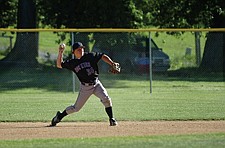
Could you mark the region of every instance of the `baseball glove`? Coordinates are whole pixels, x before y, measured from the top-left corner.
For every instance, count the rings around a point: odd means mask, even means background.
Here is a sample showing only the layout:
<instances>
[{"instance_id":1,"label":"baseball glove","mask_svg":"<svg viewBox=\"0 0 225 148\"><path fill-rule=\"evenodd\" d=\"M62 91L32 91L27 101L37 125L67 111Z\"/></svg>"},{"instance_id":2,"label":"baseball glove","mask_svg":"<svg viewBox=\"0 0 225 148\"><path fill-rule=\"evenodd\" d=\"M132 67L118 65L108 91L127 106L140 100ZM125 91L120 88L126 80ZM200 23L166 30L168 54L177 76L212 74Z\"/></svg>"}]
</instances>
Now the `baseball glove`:
<instances>
[{"instance_id":1,"label":"baseball glove","mask_svg":"<svg viewBox=\"0 0 225 148\"><path fill-rule=\"evenodd\" d=\"M109 72L115 74L121 73L120 72L121 68L119 63L114 62L110 68Z\"/></svg>"}]
</instances>

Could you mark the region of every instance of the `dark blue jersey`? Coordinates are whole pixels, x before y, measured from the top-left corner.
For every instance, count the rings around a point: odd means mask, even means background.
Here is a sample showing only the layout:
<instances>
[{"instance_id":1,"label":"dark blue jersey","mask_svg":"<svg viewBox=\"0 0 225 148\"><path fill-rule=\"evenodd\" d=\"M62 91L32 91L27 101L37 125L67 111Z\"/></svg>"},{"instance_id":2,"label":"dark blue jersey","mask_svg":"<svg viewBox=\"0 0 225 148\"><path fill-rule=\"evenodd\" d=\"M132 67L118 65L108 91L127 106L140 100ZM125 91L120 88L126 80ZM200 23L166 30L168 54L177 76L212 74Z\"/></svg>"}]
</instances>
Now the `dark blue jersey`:
<instances>
[{"instance_id":1,"label":"dark blue jersey","mask_svg":"<svg viewBox=\"0 0 225 148\"><path fill-rule=\"evenodd\" d=\"M83 56L79 59L73 59L67 60L61 63L62 68L65 68L73 71L77 76L80 81L86 83L91 83L95 82L95 81L98 77L99 73L98 66L97 64L103 55L103 53L94 52L88 53L90 52L85 52Z\"/></svg>"}]
</instances>

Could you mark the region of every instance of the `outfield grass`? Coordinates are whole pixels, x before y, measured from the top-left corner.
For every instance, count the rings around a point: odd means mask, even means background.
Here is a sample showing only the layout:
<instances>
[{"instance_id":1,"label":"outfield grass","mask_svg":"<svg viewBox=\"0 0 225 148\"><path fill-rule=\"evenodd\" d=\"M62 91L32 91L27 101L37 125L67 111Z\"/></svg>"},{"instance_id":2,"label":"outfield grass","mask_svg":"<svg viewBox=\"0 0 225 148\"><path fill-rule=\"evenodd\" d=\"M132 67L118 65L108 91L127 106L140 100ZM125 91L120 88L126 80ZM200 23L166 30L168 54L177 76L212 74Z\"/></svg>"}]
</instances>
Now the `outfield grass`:
<instances>
[{"instance_id":1,"label":"outfield grass","mask_svg":"<svg viewBox=\"0 0 225 148\"><path fill-rule=\"evenodd\" d=\"M114 114L118 120L133 120L137 121L150 120L225 120L225 84L221 75L210 75L205 76L197 75L192 75L188 77L174 77L162 76L153 75L153 94L149 93L149 85L148 76L144 75L140 76L134 75L127 76L123 75L116 76L112 75L102 74L101 79L113 100L114 110ZM62 110L69 105L74 103L77 96L77 92L73 93L71 80L72 74L69 72L58 70L53 70L49 67L44 66L34 70L14 70L0 71L0 122L19 122L26 121L33 122L37 121L44 122L49 122L55 114L57 110ZM119 147L200 147L225 147L225 133L216 133L214 134L169 135L155 136L92 138L54 139L13 140L0 140L0 146L5 148L10 147L42 147ZM188 66L193 66L195 54L194 34L187 32L179 38L162 33L158 37L152 36L160 48L170 56L172 69L176 69L185 66L185 49L188 47L192 48L192 63ZM91 98L80 112L66 117L64 121L105 121L107 120L104 108L97 97L92 96ZM56 49L59 45L56 41L58 38L56 34L45 32L41 32L39 40L39 50L43 52L56 53ZM203 54L205 39L203 34L201 41L201 49ZM0 55L0 60L4 57ZM15 36L12 41L15 42ZM75 89L78 90L78 84ZM4 44L8 44L7 40Z\"/></svg>"},{"instance_id":2,"label":"outfield grass","mask_svg":"<svg viewBox=\"0 0 225 148\"><path fill-rule=\"evenodd\" d=\"M108 147L113 148L131 148L131 147L135 148L139 147L141 148L158 147L162 148L163 147L167 148L169 147L173 148L188 147L199 147L210 148L214 147L217 148L221 148L225 147L225 140L224 142L225 134L223 133L219 133L215 134L206 134L178 135L171 135L153 136L149 136L141 137L143 136L135 137L119 137L97 138L79 138L69 139L71 138L65 139L46 139L24 140L8 140L6 141L0 140L0 147L9 148L15 147L16 148L29 148L33 147L42 148L52 147L59 148L63 147L70 148L78 147L81 148L89 148L87 147L98 148Z\"/></svg>"},{"instance_id":3,"label":"outfield grass","mask_svg":"<svg viewBox=\"0 0 225 148\"><path fill-rule=\"evenodd\" d=\"M135 86L135 88L128 88L124 89L120 88L108 88L108 91L113 100L115 114L118 120L225 120L225 104L224 100L225 96L224 84L216 82L203 82L199 83L195 82L195 86L193 86L193 82L164 82L165 86L161 86L163 82L159 82L155 81L153 88L153 94L149 94L148 88L147 84L143 82L142 86ZM1 93L0 99L1 107L0 121L50 121L50 120L57 110L62 110L69 105L74 103L78 93L73 94L72 92L51 92L40 89L21 89L23 90L9 91L5 93ZM92 96L80 113L72 115L66 118L65 121L105 121L106 119L105 113L102 105L96 97ZM134 86L137 82L133 82Z\"/></svg>"},{"instance_id":4,"label":"outfield grass","mask_svg":"<svg viewBox=\"0 0 225 148\"><path fill-rule=\"evenodd\" d=\"M204 76L198 75L193 75L190 77L171 77L164 75L153 75L153 93L149 94L149 85L148 76L144 75L140 76L134 75L115 75L101 74L100 77L113 100L114 110L114 114L119 121L124 120L133 120L137 121L150 120L225 120L225 84L221 75L209 75ZM77 96L77 92L72 93L71 72L63 71L49 67L43 67L32 71L15 70L1 71L0 76L0 102L1 106L0 111L0 122L16 122L27 121L32 122L36 121L45 122L49 122L55 114L57 110L62 110L66 107L74 102ZM225 147L225 133L216 133L214 134L171 135L154 136L122 137L94 138L51 139L14 140L0 140L0 146L5 148L10 147ZM79 113L68 116L62 121L108 121L103 107L98 98L92 96L85 106Z\"/></svg>"},{"instance_id":5,"label":"outfield grass","mask_svg":"<svg viewBox=\"0 0 225 148\"><path fill-rule=\"evenodd\" d=\"M204 77L178 78L166 76L153 76L152 88L153 92L152 94L149 93L150 89L148 78L147 76L125 75L106 75L102 74L100 77L108 92L113 100L115 116L120 120L225 120L225 104L224 100L225 96L225 84L222 78ZM72 74L67 71L57 70L40 70L24 72L18 71L10 71L1 74L0 87L0 101L1 105L0 112L0 121L50 121L50 120L57 110L62 110L69 105L74 103L78 94L72 92ZM103 107L98 98L92 96L83 109L78 113L65 118L65 121L106 121L105 114Z\"/></svg>"}]
</instances>

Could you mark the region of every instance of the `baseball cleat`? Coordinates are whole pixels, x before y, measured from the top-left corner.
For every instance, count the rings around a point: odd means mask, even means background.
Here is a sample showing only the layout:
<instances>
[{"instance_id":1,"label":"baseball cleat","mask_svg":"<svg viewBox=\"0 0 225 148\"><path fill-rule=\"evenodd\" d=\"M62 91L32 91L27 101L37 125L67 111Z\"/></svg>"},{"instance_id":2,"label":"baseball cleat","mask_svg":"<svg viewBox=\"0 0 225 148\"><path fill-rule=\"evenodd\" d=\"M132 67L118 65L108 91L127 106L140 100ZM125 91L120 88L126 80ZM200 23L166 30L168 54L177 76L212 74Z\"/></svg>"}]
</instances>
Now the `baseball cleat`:
<instances>
[{"instance_id":1,"label":"baseball cleat","mask_svg":"<svg viewBox=\"0 0 225 148\"><path fill-rule=\"evenodd\" d=\"M118 124L115 118L111 118L110 120L109 118L110 126L117 126Z\"/></svg>"},{"instance_id":2,"label":"baseball cleat","mask_svg":"<svg viewBox=\"0 0 225 148\"><path fill-rule=\"evenodd\" d=\"M60 112L59 110L56 114L56 116L52 119L51 124L51 126L57 126L55 125L61 121L59 120L58 117L60 113Z\"/></svg>"}]
</instances>

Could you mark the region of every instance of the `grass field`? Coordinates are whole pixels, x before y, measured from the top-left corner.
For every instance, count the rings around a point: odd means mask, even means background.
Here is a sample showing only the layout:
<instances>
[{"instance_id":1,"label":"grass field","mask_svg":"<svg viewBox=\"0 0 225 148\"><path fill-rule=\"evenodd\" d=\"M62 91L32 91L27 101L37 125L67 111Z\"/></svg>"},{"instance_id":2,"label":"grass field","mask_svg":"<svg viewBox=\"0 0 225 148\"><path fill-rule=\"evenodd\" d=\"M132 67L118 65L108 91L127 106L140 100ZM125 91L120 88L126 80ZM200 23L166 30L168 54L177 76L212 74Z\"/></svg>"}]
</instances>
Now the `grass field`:
<instances>
[{"instance_id":1,"label":"grass field","mask_svg":"<svg viewBox=\"0 0 225 148\"><path fill-rule=\"evenodd\" d=\"M165 75L153 75L153 93L149 94L149 85L148 76L124 75L108 75L102 74L100 77L113 100L114 108L114 113L117 119L121 121L130 120L138 121L161 120L225 120L225 84L221 75L216 74L203 76L197 75L189 78L177 77L172 77ZM0 73L1 78L0 81L0 102L1 106L0 111L0 122L21 122L23 121L34 122L38 121L43 122L49 122L57 110L62 110L66 107L74 102L78 92L73 93L71 87L71 73L64 71L53 70L49 69L30 71L15 71L11 70ZM20 140L0 140L0 147L191 147L225 147L225 133L216 133L214 134L169 135L153 136L94 138L50 139ZM92 96L91 98L79 113L66 117L64 121L85 121L107 121L105 113L102 105L96 97Z\"/></svg>"},{"instance_id":2,"label":"grass field","mask_svg":"<svg viewBox=\"0 0 225 148\"><path fill-rule=\"evenodd\" d=\"M166 135L158 136L133 137L120 137L98 138L88 138L66 139L49 139L27 140L22 140L4 141L0 141L0 147L9 148L15 147L18 148L29 148L33 147L44 148L51 147L62 148L60 147L72 148L76 147L83 148L93 147L94 148L101 148L105 147L116 148L131 148L131 147L135 148L139 147L144 148L155 147L166 148L170 147L172 148L191 147L218 148L222 148L225 146L224 137L225 139L225 134L223 133L220 133L216 134L209 134L201 135L203 134L189 135L176 135L170 136Z\"/></svg>"},{"instance_id":3,"label":"grass field","mask_svg":"<svg viewBox=\"0 0 225 148\"><path fill-rule=\"evenodd\" d=\"M224 120L225 118L224 112L225 112L224 103L225 93L224 82L199 82L177 81L153 81L153 93L149 94L149 86L148 82L142 81L137 81L119 80L115 82L118 88L114 87L105 81L106 88L109 84L108 92L113 99L116 117L122 120ZM1 109L0 121L49 121L58 109L61 110L74 102L77 95L77 93L73 94L72 92L51 91L39 88L27 88L1 92L0 103L2 104ZM93 96L88 102L81 112L81 114L72 115L65 120L88 121L90 120L95 121L101 121L105 119L105 115L104 110L101 109L102 105L97 98ZM13 105L13 108L9 107Z\"/></svg>"},{"instance_id":4,"label":"grass field","mask_svg":"<svg viewBox=\"0 0 225 148\"><path fill-rule=\"evenodd\" d=\"M225 84L222 74L205 74L191 73L191 75L180 77L175 77L164 75L153 75L153 93L149 94L150 86L147 75L138 76L136 75L117 75L119 76L105 74L99 75L113 100L113 107L116 118L121 121L127 121L178 120L225 120ZM71 79L72 75L70 72L58 70L54 68L42 66L34 70L17 70L9 69L0 72L0 122L49 122L55 114L57 110L62 110L69 105L74 103L78 92L73 93ZM0 140L0 147L24 147L90 147L155 147L225 147L225 133L213 133L209 134L166 135L154 136L136 136L118 137L96 138L72 138L50 139L12 140ZM173 60L175 69L181 67L183 63L175 61L183 60L185 48L190 47L194 50L194 35L190 32L178 38L161 33L159 37L153 37L156 42L170 57ZM67 117L62 121L75 122L107 121L103 106L97 98L93 96L91 98L80 112ZM55 42L57 35L43 32L40 39L40 50L44 52L55 53L58 43ZM204 47L205 38L203 36L201 47ZM78 90L78 84L75 89Z\"/></svg>"}]
</instances>

